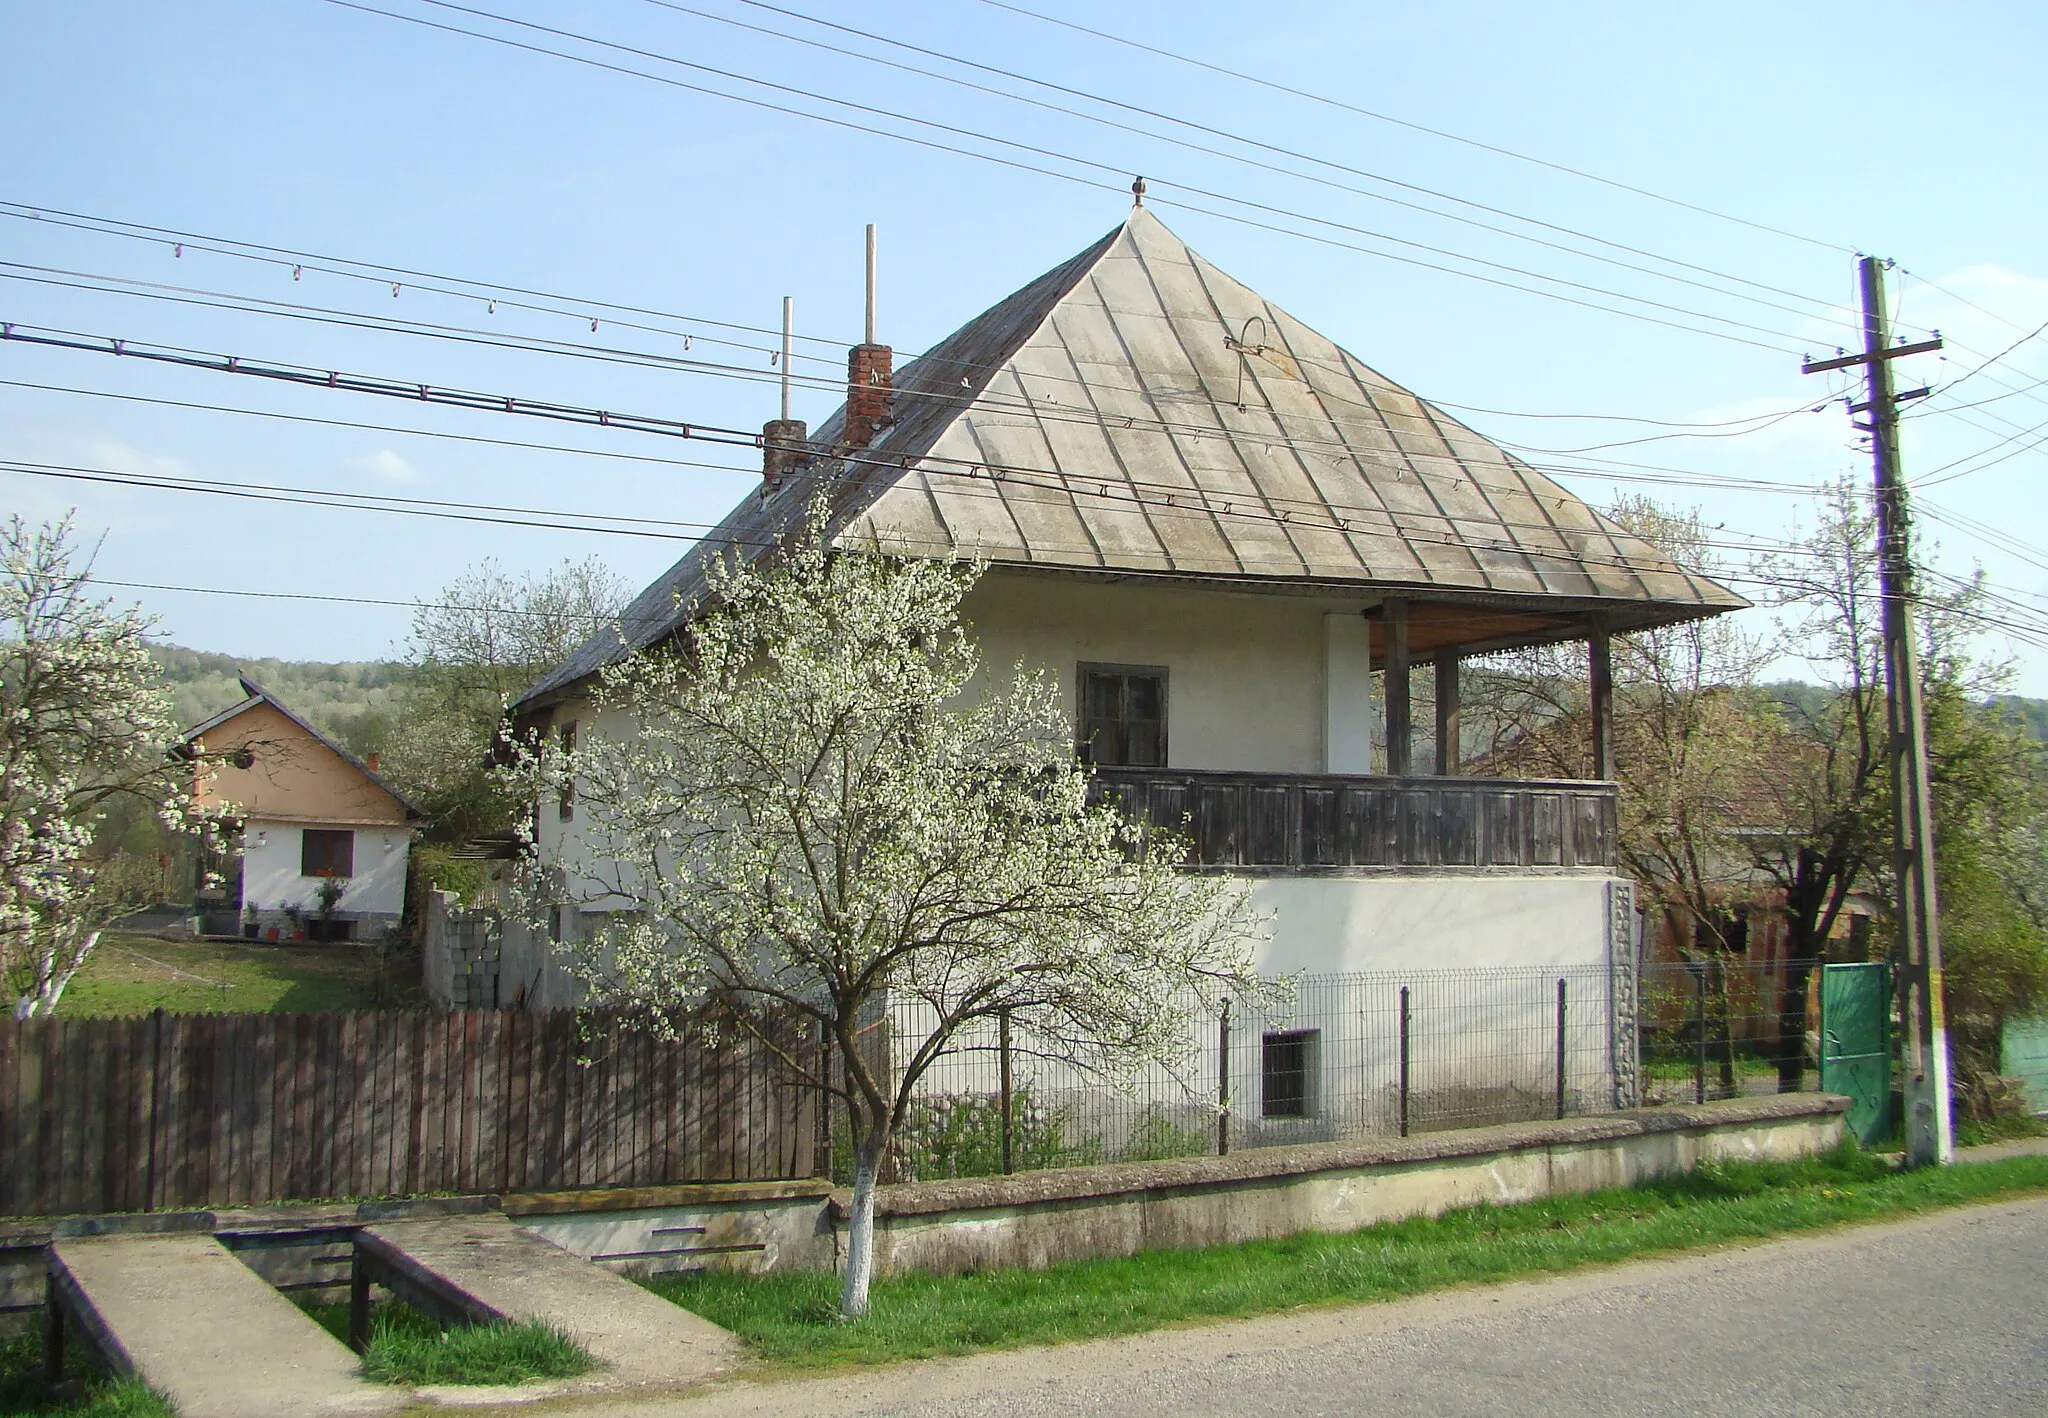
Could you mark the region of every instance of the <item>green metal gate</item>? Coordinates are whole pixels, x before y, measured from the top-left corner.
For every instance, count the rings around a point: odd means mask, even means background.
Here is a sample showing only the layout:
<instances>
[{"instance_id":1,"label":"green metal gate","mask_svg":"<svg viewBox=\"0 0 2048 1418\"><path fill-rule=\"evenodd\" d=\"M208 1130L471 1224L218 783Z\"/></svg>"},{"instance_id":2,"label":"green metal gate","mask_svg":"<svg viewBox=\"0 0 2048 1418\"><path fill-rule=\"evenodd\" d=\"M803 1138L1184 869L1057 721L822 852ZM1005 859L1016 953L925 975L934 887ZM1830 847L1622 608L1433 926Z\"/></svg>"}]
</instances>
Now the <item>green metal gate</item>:
<instances>
[{"instance_id":1,"label":"green metal gate","mask_svg":"<svg viewBox=\"0 0 2048 1418\"><path fill-rule=\"evenodd\" d=\"M1848 1133L1867 1147L1879 1142L1889 1133L1892 1068L1890 1029L1891 997L1888 966L1881 963L1829 964L1822 966L1821 1005L1820 1087L1825 1091L1846 1095L1853 1100L1846 1120Z\"/></svg>"}]
</instances>

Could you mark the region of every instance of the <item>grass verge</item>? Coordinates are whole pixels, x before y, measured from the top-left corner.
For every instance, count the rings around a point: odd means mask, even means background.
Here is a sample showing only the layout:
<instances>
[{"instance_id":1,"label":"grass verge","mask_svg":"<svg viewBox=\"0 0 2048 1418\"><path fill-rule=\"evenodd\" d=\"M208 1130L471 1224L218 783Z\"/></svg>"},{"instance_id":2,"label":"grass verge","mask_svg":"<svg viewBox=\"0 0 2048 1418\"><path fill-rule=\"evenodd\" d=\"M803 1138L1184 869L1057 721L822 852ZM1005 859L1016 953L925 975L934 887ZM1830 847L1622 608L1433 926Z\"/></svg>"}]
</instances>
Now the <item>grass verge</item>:
<instances>
[{"instance_id":1,"label":"grass verge","mask_svg":"<svg viewBox=\"0 0 2048 1418\"><path fill-rule=\"evenodd\" d=\"M43 1376L41 1330L31 1328L0 1341L0 1415L35 1415L39 1418L175 1418L171 1404L136 1379L115 1380L87 1369L74 1346L68 1346L65 1381L52 1387Z\"/></svg>"},{"instance_id":2,"label":"grass verge","mask_svg":"<svg viewBox=\"0 0 2048 1418\"><path fill-rule=\"evenodd\" d=\"M170 940L109 931L67 990L57 1012L66 1017L134 1015L162 1008L173 1013L250 1012L310 1012L376 1008L379 959L375 948L367 944L299 945Z\"/></svg>"},{"instance_id":3,"label":"grass verge","mask_svg":"<svg viewBox=\"0 0 2048 1418\"><path fill-rule=\"evenodd\" d=\"M372 1312L370 1342L362 1357L362 1375L373 1382L407 1386L433 1385L513 1385L534 1380L577 1377L593 1368L595 1361L577 1342L560 1332L539 1323L504 1323L454 1327L444 1330L410 1305L395 1302L378 1305ZM348 1315L347 1304L307 1306L309 1315L346 1342Z\"/></svg>"},{"instance_id":4,"label":"grass verge","mask_svg":"<svg viewBox=\"0 0 2048 1418\"><path fill-rule=\"evenodd\" d=\"M1039 1271L1007 1270L953 1277L909 1275L876 1281L868 1317L850 1324L835 1319L836 1280L830 1276L700 1274L649 1281L653 1290L741 1336L761 1359L786 1367L876 1363L1125 1334L1190 1320L1244 1317L1302 1306L1387 1300L1453 1285L1492 1282L2048 1190L2048 1156L1907 1172L1848 1147L1826 1156L1793 1163L1715 1165L1656 1183L1514 1206L1481 1206L1334 1235L1305 1234L1280 1240L1069 1263Z\"/></svg>"}]
</instances>

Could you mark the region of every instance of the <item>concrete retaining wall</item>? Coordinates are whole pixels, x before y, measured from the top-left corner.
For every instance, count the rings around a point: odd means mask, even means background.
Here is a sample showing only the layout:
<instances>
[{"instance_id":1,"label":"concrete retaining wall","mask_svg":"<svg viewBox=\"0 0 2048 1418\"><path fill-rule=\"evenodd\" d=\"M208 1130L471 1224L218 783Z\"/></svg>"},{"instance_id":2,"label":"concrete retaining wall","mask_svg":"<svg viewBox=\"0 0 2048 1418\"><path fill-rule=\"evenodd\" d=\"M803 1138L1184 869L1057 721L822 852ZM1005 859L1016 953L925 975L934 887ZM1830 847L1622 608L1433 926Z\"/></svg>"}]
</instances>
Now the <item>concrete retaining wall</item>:
<instances>
[{"instance_id":1,"label":"concrete retaining wall","mask_svg":"<svg viewBox=\"0 0 2048 1418\"><path fill-rule=\"evenodd\" d=\"M1479 1203L1505 1204L1640 1182L1724 1159L1790 1160L1828 1150L1842 1141L1847 1098L1798 1094L1649 1109L1585 1118L1350 1142L1253 1149L1228 1155L885 1187L877 1203L877 1265L884 1274L920 1270L948 1273L1278 1237L1305 1231L1338 1232ZM814 1180L618 1189L11 1222L0 1227L0 1331L26 1320L42 1302L43 1250L52 1236L181 1229L211 1230L274 1286L324 1300L342 1299L354 1229L373 1220L499 1210L565 1248L626 1272L655 1273L714 1267L752 1272L837 1269L850 1195Z\"/></svg>"},{"instance_id":2,"label":"concrete retaining wall","mask_svg":"<svg viewBox=\"0 0 2048 1418\"><path fill-rule=\"evenodd\" d=\"M1306 1231L1346 1232L1377 1223L1482 1203L1507 1204L1640 1182L1723 1159L1790 1160L1831 1149L1843 1138L1845 1099L1808 1093L1391 1139L1248 1151L1233 1155L884 1188L877 1205L877 1266L884 1274L918 1270L952 1273L1002 1266L1040 1267L1068 1260L1279 1237ZM831 1215L835 1248L842 1242L847 1196L835 1192Z\"/></svg>"}]
</instances>

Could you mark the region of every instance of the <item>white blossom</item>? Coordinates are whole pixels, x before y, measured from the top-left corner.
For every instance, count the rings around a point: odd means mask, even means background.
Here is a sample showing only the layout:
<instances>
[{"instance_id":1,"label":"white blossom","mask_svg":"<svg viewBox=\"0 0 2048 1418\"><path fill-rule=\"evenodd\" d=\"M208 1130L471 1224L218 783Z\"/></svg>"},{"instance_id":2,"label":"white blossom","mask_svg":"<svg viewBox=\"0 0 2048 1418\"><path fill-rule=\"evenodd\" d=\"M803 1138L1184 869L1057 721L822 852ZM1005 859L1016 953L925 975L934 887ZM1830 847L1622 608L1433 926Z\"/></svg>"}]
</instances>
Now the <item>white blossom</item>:
<instances>
[{"instance_id":1,"label":"white blossom","mask_svg":"<svg viewBox=\"0 0 2048 1418\"><path fill-rule=\"evenodd\" d=\"M958 616L977 566L830 551L816 505L802 530L750 565L733 555L717 563L677 645L628 658L605 671L571 753L541 735L527 739L514 772L525 802L573 801L577 842L530 873L526 898L537 922L551 911L610 906L573 962L598 999L671 1011L717 999L846 1109L857 1159L843 1311L865 1310L877 1165L922 1073L956 1047L963 1028L1005 1012L1034 1052L1108 1075L1184 1056L1194 1035L1184 1002L1192 995L1258 995L1246 898L1215 877L1180 871L1185 842L1135 825L1111 804L1094 803L1054 679L1019 667L1004 681L978 683L979 653ZM859 1038L889 999L919 999L935 1022L924 1037L897 1038L886 1066ZM821 1074L817 1049L794 1041L824 1038L833 1063Z\"/></svg>"},{"instance_id":2,"label":"white blossom","mask_svg":"<svg viewBox=\"0 0 2048 1418\"><path fill-rule=\"evenodd\" d=\"M15 516L0 531L6 565L0 579L0 972L19 1018L49 1013L98 941L101 928L121 907L127 879L118 865L96 859L91 849L101 812L117 795L139 796L174 830L188 826L193 769L165 757L177 733L172 707L147 641L154 623L135 608L120 609L89 594L89 567L74 567L70 519L33 528Z\"/></svg>"}]
</instances>

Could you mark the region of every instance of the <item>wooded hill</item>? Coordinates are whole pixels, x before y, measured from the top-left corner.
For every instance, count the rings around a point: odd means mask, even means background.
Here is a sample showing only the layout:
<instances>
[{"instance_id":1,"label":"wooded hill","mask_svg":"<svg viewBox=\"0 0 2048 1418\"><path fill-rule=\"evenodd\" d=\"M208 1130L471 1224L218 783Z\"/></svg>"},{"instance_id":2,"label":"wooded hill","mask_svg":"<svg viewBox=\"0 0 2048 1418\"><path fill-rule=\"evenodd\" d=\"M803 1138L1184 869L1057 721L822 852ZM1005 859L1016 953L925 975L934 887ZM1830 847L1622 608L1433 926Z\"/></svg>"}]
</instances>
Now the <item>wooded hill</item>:
<instances>
[{"instance_id":1,"label":"wooded hill","mask_svg":"<svg viewBox=\"0 0 2048 1418\"><path fill-rule=\"evenodd\" d=\"M355 753L378 750L405 689L417 673L403 662L299 662L262 658L248 659L163 645L152 651L165 673L180 725L193 726L243 700L239 677L244 674Z\"/></svg>"}]
</instances>

